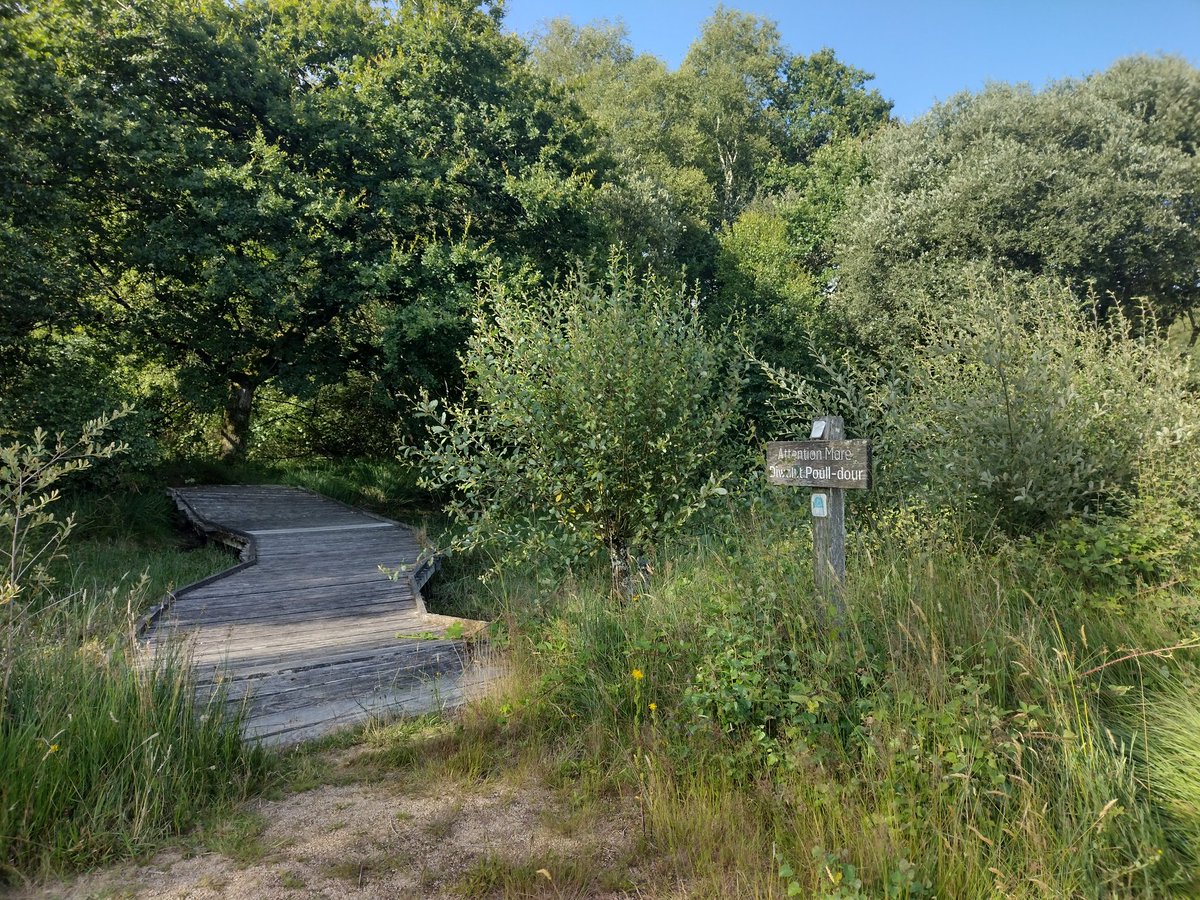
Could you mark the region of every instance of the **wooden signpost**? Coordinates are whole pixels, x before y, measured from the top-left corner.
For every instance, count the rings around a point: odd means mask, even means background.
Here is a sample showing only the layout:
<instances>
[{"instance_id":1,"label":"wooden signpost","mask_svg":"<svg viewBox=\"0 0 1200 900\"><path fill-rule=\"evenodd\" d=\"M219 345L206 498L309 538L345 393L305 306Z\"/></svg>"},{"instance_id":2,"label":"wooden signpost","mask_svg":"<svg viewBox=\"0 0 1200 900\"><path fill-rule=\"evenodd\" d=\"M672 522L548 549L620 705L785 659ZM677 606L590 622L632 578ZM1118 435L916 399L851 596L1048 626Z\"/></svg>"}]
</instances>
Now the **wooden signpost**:
<instances>
[{"instance_id":1,"label":"wooden signpost","mask_svg":"<svg viewBox=\"0 0 1200 900\"><path fill-rule=\"evenodd\" d=\"M819 593L835 605L839 618L844 617L842 591L846 570L845 543L845 489L869 489L871 485L871 449L869 440L845 440L843 419L834 415L814 419L810 441L772 442L767 443L766 462L769 484L811 487L810 510L813 518L814 574Z\"/></svg>"}]
</instances>

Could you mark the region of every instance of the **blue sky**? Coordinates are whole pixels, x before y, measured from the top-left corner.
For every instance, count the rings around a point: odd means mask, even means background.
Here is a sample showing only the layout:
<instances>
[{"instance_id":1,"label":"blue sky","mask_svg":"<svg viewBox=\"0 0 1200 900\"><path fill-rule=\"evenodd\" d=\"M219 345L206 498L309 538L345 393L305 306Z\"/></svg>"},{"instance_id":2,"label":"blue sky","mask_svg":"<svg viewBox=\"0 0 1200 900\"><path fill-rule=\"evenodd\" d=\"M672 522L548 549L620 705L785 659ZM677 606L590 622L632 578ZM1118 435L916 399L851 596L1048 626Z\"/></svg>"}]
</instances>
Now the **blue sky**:
<instances>
[{"instance_id":1,"label":"blue sky","mask_svg":"<svg viewBox=\"0 0 1200 900\"><path fill-rule=\"evenodd\" d=\"M895 103L895 114L908 120L963 89L978 90L989 80L1029 83L1037 87L1062 77L1078 76L1103 69L1122 56L1137 53L1172 52L1200 66L1200 0L967 0L908 3L884 0L784 2L780 0L746 0L725 5L775 20L789 49L804 55L830 45L842 60L877 75L873 85ZM626 22L635 49L656 54L675 67L716 3L664 0L507 0L506 27L524 35L549 18L565 16L580 24L602 17Z\"/></svg>"}]
</instances>

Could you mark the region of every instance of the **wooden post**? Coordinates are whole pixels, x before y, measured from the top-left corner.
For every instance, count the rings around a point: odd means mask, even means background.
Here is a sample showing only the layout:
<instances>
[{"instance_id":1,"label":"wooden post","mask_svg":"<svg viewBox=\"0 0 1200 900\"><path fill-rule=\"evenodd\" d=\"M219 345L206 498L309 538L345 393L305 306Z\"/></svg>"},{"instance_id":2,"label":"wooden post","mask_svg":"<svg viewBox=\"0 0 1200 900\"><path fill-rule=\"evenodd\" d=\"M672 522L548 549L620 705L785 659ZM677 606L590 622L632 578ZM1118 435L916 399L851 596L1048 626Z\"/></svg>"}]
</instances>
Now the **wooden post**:
<instances>
[{"instance_id":1,"label":"wooden post","mask_svg":"<svg viewBox=\"0 0 1200 900\"><path fill-rule=\"evenodd\" d=\"M814 577L819 594L827 604L835 608L838 621L845 619L845 607L843 594L846 572L845 490L840 487L813 488L813 495L825 494L824 516L814 515L812 521L814 549ZM845 439L844 422L840 416L824 416L813 421L812 436L814 440L828 441ZM816 513L820 504L814 499L811 510Z\"/></svg>"},{"instance_id":2,"label":"wooden post","mask_svg":"<svg viewBox=\"0 0 1200 900\"><path fill-rule=\"evenodd\" d=\"M872 473L871 446L868 440L845 440L843 419L835 415L814 419L809 441L768 441L766 448L766 473L769 484L812 488L810 506L814 545L814 575L817 588L826 606L834 606L838 621L845 619L844 588L846 572L845 489L871 489Z\"/></svg>"}]
</instances>

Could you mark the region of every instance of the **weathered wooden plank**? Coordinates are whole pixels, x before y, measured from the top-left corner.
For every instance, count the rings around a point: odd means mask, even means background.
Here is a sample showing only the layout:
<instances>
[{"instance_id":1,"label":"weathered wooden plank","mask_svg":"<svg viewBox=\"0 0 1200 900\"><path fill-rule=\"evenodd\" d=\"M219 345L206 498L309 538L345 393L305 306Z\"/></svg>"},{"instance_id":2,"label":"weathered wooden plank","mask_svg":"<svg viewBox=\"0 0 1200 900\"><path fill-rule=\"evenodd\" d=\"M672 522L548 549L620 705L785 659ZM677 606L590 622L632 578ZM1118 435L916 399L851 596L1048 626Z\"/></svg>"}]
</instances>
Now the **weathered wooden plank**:
<instances>
[{"instance_id":1,"label":"weathered wooden plank","mask_svg":"<svg viewBox=\"0 0 1200 900\"><path fill-rule=\"evenodd\" d=\"M410 662L402 666L381 663L371 666L343 666L333 670L311 670L286 676L274 676L254 681L245 681L228 687L227 703L239 704L248 695L252 697L255 715L269 715L331 700L348 699L381 691L400 690L413 687L437 675L461 671L464 665L464 659L459 654L446 654L441 657Z\"/></svg>"},{"instance_id":2,"label":"weathered wooden plank","mask_svg":"<svg viewBox=\"0 0 1200 900\"><path fill-rule=\"evenodd\" d=\"M219 628L244 624L254 626L287 626L302 616L305 623L324 623L326 627L334 621L356 613L390 615L405 612L417 617L416 601L412 597L398 598L386 596L373 601L352 603L331 603L327 609L277 610L266 609L248 613L243 606L215 609L203 609L189 615L188 619L176 619L167 624L180 632L193 631L198 628ZM398 627L404 625L402 621L396 623Z\"/></svg>"},{"instance_id":3,"label":"weathered wooden plank","mask_svg":"<svg viewBox=\"0 0 1200 900\"><path fill-rule=\"evenodd\" d=\"M262 608L292 609L301 614L311 602L327 600L326 609L331 604L371 600L383 596L411 600L415 597L407 581L390 581L385 578L373 580L364 579L350 584L302 585L297 586L275 585L268 589L242 588L238 584L225 591L207 591L199 596L190 596L188 605L196 610L245 609L249 615Z\"/></svg>"},{"instance_id":4,"label":"weathered wooden plank","mask_svg":"<svg viewBox=\"0 0 1200 900\"><path fill-rule=\"evenodd\" d=\"M437 675L461 670L465 662L455 654L433 660L413 660L404 665L380 664L371 667L347 666L334 671L310 670L286 676L271 676L220 687L227 692L225 704L238 704L248 696L253 699L256 715L298 708L324 700L346 698L383 689L394 690L419 683Z\"/></svg>"},{"instance_id":5,"label":"weathered wooden plank","mask_svg":"<svg viewBox=\"0 0 1200 900\"><path fill-rule=\"evenodd\" d=\"M221 683L231 685L247 682L257 682L276 675L285 676L314 671L330 671L340 666L372 665L376 660L381 662L394 661L398 666L411 667L426 658L435 658L447 652L464 653L461 643L443 640L435 642L419 642L415 641L357 645L329 651L323 654L282 654L247 660L245 665L233 669L216 663L197 667L197 682L199 686Z\"/></svg>"},{"instance_id":6,"label":"weathered wooden plank","mask_svg":"<svg viewBox=\"0 0 1200 900\"><path fill-rule=\"evenodd\" d=\"M246 633L235 626L216 627L198 630L188 642L189 650L197 662L227 660L231 666L242 660L254 657L313 651L317 653L334 652L343 647L356 647L368 642L373 646L386 645L389 641L416 640L423 630L420 622L414 619L407 622L379 620L354 626L336 623L321 627L283 630L274 625ZM335 639L328 634L332 631L337 632Z\"/></svg>"},{"instance_id":7,"label":"weathered wooden plank","mask_svg":"<svg viewBox=\"0 0 1200 900\"><path fill-rule=\"evenodd\" d=\"M320 726L315 733L322 734L333 725L362 721L372 716L400 711L409 713L430 711L453 705L461 701L463 688L453 678L434 678L429 683L408 689L328 702L297 710L290 710L268 715L252 717L247 723L247 733L252 736L265 737L282 735Z\"/></svg>"},{"instance_id":8,"label":"weathered wooden plank","mask_svg":"<svg viewBox=\"0 0 1200 900\"><path fill-rule=\"evenodd\" d=\"M250 722L247 731L256 734L265 744L285 744L319 736L333 727L358 722L374 717L392 718L399 714L414 714L441 710L461 704L469 693L477 690L497 675L495 670L487 666L473 665L460 674L437 676L412 691L398 691L347 711L345 703L333 703L305 710L280 721L281 717L265 717Z\"/></svg>"},{"instance_id":9,"label":"weathered wooden plank","mask_svg":"<svg viewBox=\"0 0 1200 900\"><path fill-rule=\"evenodd\" d=\"M306 586L292 589L282 588L270 591L241 591L189 599L188 603L175 612L182 619L206 612L211 613L243 610L248 617L258 615L265 610L271 613L292 611L301 618L308 611L353 606L358 603L372 603L390 600L416 603L416 595L407 582L377 582L363 581L349 586Z\"/></svg>"},{"instance_id":10,"label":"weathered wooden plank","mask_svg":"<svg viewBox=\"0 0 1200 900\"><path fill-rule=\"evenodd\" d=\"M313 535L306 539L290 535L277 535L256 539L260 552L268 558L281 554L294 553L298 551L309 553L328 554L336 552L347 552L363 557L378 553L399 550L409 552L420 549L418 542L411 536L391 526L378 527L373 525L367 532L341 532L332 534L324 533L322 538L318 540Z\"/></svg>"},{"instance_id":11,"label":"weathered wooden plank","mask_svg":"<svg viewBox=\"0 0 1200 900\"><path fill-rule=\"evenodd\" d=\"M303 607L265 605L258 607L235 604L196 608L169 620L164 625L162 631L164 637L173 632L184 633L193 631L199 627L220 627L243 624L248 627L267 625L284 626L295 622L299 628L315 623L327 628L332 620L353 617L373 619L381 615L394 616L397 627L404 625L408 618L421 618L415 599L411 596L380 595L372 598L315 600ZM320 602L324 602L325 606L316 606Z\"/></svg>"},{"instance_id":12,"label":"weathered wooden plank","mask_svg":"<svg viewBox=\"0 0 1200 900\"><path fill-rule=\"evenodd\" d=\"M256 538L270 537L286 535L308 536L317 533L326 533L361 530L365 529L396 528L388 523L372 522L364 522L338 525L320 524L307 526L266 529L249 532Z\"/></svg>"},{"instance_id":13,"label":"weathered wooden plank","mask_svg":"<svg viewBox=\"0 0 1200 900\"><path fill-rule=\"evenodd\" d=\"M286 653L333 652L342 647L355 647L369 641L373 647L401 640L416 640L422 632L418 622L405 623L380 617L374 620L351 626L342 621L334 620L311 627L290 629L275 622L245 631L235 624L204 627L193 630L187 637L187 648L197 662L225 659L232 665L255 656L276 656ZM340 632L336 640L328 639L328 634L332 629Z\"/></svg>"},{"instance_id":14,"label":"weathered wooden plank","mask_svg":"<svg viewBox=\"0 0 1200 900\"><path fill-rule=\"evenodd\" d=\"M442 633L446 626L441 622L430 625L423 616L411 615L393 620L380 618L357 627L350 633L340 625L331 628L327 622L313 628L280 628L269 626L258 629L242 629L235 625L202 628L165 635L157 646L169 646L180 641L197 663L218 661L223 655L233 665L254 655L275 657L298 654L333 652L344 646L355 647L359 646L384 647L403 640L427 640L421 635Z\"/></svg>"},{"instance_id":15,"label":"weathered wooden plank","mask_svg":"<svg viewBox=\"0 0 1200 900\"><path fill-rule=\"evenodd\" d=\"M441 702L428 685L437 682L447 697L462 697L459 682L466 657L461 641L404 639L430 631L440 634L452 620L427 616L412 577L388 578L380 569L429 569L420 540L411 528L298 488L271 486L204 486L173 490L175 502L197 528L240 549L245 563L239 571L177 592L155 623L147 625L148 648L155 653L183 653L193 662L201 701L220 689L227 704L248 703L246 733L279 742L319 734L328 726L393 709L431 709Z\"/></svg>"}]
</instances>

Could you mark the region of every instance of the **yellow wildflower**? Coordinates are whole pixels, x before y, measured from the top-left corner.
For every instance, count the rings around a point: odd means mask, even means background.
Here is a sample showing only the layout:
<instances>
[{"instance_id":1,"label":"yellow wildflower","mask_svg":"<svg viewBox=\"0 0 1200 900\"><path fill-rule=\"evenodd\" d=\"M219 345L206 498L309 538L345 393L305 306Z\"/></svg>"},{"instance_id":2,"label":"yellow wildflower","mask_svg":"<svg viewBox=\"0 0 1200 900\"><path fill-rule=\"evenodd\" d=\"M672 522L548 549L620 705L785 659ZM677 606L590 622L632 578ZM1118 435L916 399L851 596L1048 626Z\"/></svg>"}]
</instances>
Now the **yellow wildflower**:
<instances>
[{"instance_id":1,"label":"yellow wildflower","mask_svg":"<svg viewBox=\"0 0 1200 900\"><path fill-rule=\"evenodd\" d=\"M650 711L655 711L657 708L657 704L653 702L651 702L648 707Z\"/></svg>"},{"instance_id":2,"label":"yellow wildflower","mask_svg":"<svg viewBox=\"0 0 1200 900\"><path fill-rule=\"evenodd\" d=\"M634 668L631 673L632 678L636 681L641 681L644 677L644 673L640 669Z\"/></svg>"}]
</instances>

